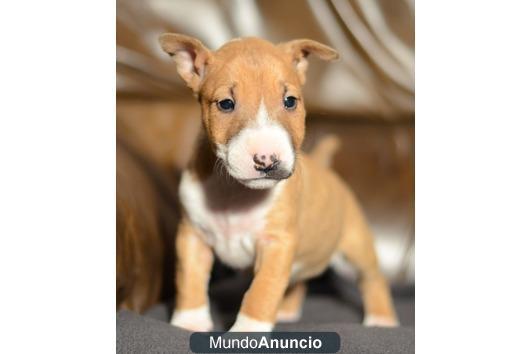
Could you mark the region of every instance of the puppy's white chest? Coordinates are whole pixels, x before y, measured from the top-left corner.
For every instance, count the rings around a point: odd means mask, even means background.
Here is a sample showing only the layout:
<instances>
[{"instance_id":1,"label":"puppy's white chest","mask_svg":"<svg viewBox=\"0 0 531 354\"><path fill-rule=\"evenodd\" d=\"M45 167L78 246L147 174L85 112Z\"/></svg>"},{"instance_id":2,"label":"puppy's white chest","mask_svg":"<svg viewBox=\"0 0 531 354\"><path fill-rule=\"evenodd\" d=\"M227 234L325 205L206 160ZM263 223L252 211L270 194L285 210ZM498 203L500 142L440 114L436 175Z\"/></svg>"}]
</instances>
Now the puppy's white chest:
<instances>
[{"instance_id":1,"label":"puppy's white chest","mask_svg":"<svg viewBox=\"0 0 531 354\"><path fill-rule=\"evenodd\" d=\"M239 185L229 184L216 176L209 177L206 181L197 181L186 171L182 177L179 193L181 201L192 223L201 231L205 241L212 246L219 259L224 263L235 268L245 268L252 265L255 257L255 244L256 238L265 228L267 215L273 202L274 190L269 191L251 190Z\"/></svg>"},{"instance_id":2,"label":"puppy's white chest","mask_svg":"<svg viewBox=\"0 0 531 354\"><path fill-rule=\"evenodd\" d=\"M252 265L255 255L255 243L256 237L263 229L265 225L265 214L260 210L255 210L245 213L221 212L208 213L208 211L203 215L197 215L197 224L201 225L207 241L214 249L217 256L226 264L236 268L244 268Z\"/></svg>"}]
</instances>

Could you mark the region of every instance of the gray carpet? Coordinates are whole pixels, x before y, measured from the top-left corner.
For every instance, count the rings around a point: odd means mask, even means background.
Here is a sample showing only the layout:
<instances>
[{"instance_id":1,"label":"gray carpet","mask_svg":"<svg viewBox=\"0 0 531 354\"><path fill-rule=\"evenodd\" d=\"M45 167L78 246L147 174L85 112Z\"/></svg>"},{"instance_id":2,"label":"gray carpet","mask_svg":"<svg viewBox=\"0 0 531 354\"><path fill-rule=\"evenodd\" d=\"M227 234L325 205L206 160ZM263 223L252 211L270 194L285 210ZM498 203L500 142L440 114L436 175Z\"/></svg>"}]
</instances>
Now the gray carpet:
<instances>
[{"instance_id":1,"label":"gray carpet","mask_svg":"<svg viewBox=\"0 0 531 354\"><path fill-rule=\"evenodd\" d=\"M305 302L301 320L296 323L276 325L275 330L282 331L335 331L341 336L341 353L414 353L414 287L394 289L393 293L396 309L401 322L401 327L389 329L385 328L368 328L360 324L363 316L359 297L355 285L329 273L311 282L308 296ZM155 306L142 315L123 310L117 313L117 353L123 353L189 353L189 332L174 327L168 324L173 305L170 301ZM211 285L210 293L212 313L216 330L226 330L231 326L235 318L241 299L250 279L240 275Z\"/></svg>"}]
</instances>

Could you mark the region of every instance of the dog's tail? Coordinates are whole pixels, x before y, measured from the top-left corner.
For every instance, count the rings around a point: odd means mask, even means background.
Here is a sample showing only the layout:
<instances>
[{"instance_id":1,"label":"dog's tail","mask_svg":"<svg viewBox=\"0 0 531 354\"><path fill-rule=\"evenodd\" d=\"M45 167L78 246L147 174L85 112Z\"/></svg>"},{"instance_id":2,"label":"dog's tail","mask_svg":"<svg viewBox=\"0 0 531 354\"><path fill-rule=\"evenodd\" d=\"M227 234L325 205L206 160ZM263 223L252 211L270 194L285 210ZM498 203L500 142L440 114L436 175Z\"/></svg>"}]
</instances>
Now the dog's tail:
<instances>
[{"instance_id":1,"label":"dog's tail","mask_svg":"<svg viewBox=\"0 0 531 354\"><path fill-rule=\"evenodd\" d=\"M311 158L320 164L325 167L330 167L332 163L332 159L334 155L340 147L341 143L339 138L333 134L327 134L319 139L316 145L310 153Z\"/></svg>"}]
</instances>

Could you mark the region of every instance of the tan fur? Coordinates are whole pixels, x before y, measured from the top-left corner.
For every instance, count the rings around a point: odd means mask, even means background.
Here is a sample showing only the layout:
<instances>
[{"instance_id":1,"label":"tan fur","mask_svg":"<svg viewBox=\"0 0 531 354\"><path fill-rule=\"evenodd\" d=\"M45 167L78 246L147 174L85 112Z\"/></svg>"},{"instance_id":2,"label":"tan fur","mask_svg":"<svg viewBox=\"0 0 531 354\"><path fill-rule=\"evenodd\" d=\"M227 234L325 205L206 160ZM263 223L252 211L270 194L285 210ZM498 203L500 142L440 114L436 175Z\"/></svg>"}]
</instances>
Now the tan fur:
<instances>
[{"instance_id":1,"label":"tan fur","mask_svg":"<svg viewBox=\"0 0 531 354\"><path fill-rule=\"evenodd\" d=\"M330 163L330 156L337 146L337 141L330 139L314 152L315 161L300 151L305 131L305 114L301 86L305 80L306 58L309 53L326 60L337 59L337 53L331 48L310 40L296 40L276 46L263 40L250 38L230 42L214 52L210 52L198 41L182 35L165 34L161 38L161 46L176 59L180 75L198 95L203 114L204 137L200 141L188 170L197 182L205 181L215 173L216 157L212 149L218 144L225 144L243 128L255 116L261 101L265 103L270 116L288 132L297 153L296 165L292 176L283 181L282 192L277 196L266 217L265 226L255 238L255 277L242 302L240 313L251 319L274 324L280 306L290 284L297 284L322 273L329 264L333 254L338 251L351 263L359 268L361 275L360 285L365 307L366 315L375 315L388 319L390 323L397 323L388 287L379 269L371 234L357 202L348 188L334 172L324 167ZM207 303L207 283L212 261L212 250L202 241L203 233L186 215L177 235L178 266L177 271L177 310L197 308ZM215 103L228 97L236 97L237 108L231 113L220 112ZM281 104L286 91L299 99L299 105L295 111L285 110ZM183 50L188 51L188 58L195 58L193 68L180 61L187 56L176 57L176 53ZM230 193L250 193L242 184ZM293 264L298 264L300 270L292 275ZM301 303L304 294L298 293ZM268 191L256 191L257 195ZM188 67L191 72L182 72Z\"/></svg>"},{"instance_id":2,"label":"tan fur","mask_svg":"<svg viewBox=\"0 0 531 354\"><path fill-rule=\"evenodd\" d=\"M319 163L324 167L330 167L332 164L332 159L335 153L340 147L340 141L338 137L332 134L328 134L320 139L317 144L314 148L311 153L311 158Z\"/></svg>"},{"instance_id":3,"label":"tan fur","mask_svg":"<svg viewBox=\"0 0 531 354\"><path fill-rule=\"evenodd\" d=\"M176 240L177 267L176 272L177 295L176 298L176 308L185 309L196 308L208 303L207 287L210 275L211 268L214 260L212 250L204 243L188 220L185 218L179 226L179 234Z\"/></svg>"},{"instance_id":4,"label":"tan fur","mask_svg":"<svg viewBox=\"0 0 531 354\"><path fill-rule=\"evenodd\" d=\"M277 320L280 321L292 322L299 319L302 309L302 308L307 288L305 282L299 282L292 285L287 289L283 299L280 305L277 315Z\"/></svg>"}]
</instances>

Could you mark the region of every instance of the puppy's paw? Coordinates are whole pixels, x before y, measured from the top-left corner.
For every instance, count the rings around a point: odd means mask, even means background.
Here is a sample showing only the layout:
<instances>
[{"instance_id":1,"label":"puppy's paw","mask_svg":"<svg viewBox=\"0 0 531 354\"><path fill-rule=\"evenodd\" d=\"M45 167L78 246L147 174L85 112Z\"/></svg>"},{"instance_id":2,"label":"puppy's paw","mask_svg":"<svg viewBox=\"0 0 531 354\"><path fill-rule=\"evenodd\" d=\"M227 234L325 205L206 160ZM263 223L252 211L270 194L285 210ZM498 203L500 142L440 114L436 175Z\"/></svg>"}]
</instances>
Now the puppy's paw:
<instances>
[{"instance_id":1,"label":"puppy's paw","mask_svg":"<svg viewBox=\"0 0 531 354\"><path fill-rule=\"evenodd\" d=\"M213 323L210 315L209 308L207 305L198 308L185 310L175 310L170 321L172 325L191 331L198 332L203 332L212 331L213 327Z\"/></svg>"},{"instance_id":2,"label":"puppy's paw","mask_svg":"<svg viewBox=\"0 0 531 354\"><path fill-rule=\"evenodd\" d=\"M230 332L271 332L274 326L272 323L260 321L253 319L241 313L237 315L237 319L233 326L231 327Z\"/></svg>"},{"instance_id":3,"label":"puppy's paw","mask_svg":"<svg viewBox=\"0 0 531 354\"><path fill-rule=\"evenodd\" d=\"M287 323L291 323L298 322L301 318L301 311L287 311L279 310L277 314L277 320L278 322Z\"/></svg>"},{"instance_id":4,"label":"puppy's paw","mask_svg":"<svg viewBox=\"0 0 531 354\"><path fill-rule=\"evenodd\" d=\"M363 323L363 325L367 326L388 327L397 327L399 324L397 319L393 317L386 316L372 315L370 314L365 316Z\"/></svg>"}]
</instances>

